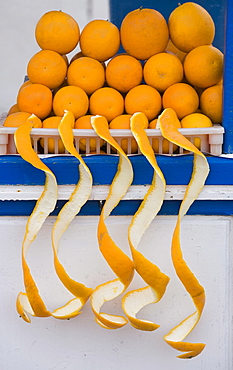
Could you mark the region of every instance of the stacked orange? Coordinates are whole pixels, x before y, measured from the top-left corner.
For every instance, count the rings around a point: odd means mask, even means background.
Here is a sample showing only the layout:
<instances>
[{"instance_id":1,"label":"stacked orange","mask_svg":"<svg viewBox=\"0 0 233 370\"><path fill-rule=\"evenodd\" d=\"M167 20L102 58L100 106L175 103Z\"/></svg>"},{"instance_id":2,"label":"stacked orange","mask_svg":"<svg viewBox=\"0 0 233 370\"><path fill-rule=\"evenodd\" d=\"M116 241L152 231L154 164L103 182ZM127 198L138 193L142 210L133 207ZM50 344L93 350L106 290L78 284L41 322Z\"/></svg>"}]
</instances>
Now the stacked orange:
<instances>
[{"instance_id":1,"label":"stacked orange","mask_svg":"<svg viewBox=\"0 0 233 370\"><path fill-rule=\"evenodd\" d=\"M119 29L111 22L104 20L92 20L80 31L78 23L72 16L61 11L49 11L40 18L35 27L35 37L40 50L28 61L27 74L29 80L21 86L18 92L17 101L9 110L8 115L17 112L35 113L42 121L51 116L61 117L66 110L71 111L77 119L86 115L103 115L111 123L115 118L133 114L137 112L143 112L149 120L148 128L155 127L149 123L158 118L163 109L170 108L174 109L180 121L180 127L199 127L203 127L203 121L220 124L222 119L222 98L223 54L213 45L215 26L210 14L201 6L192 2L187 2L171 11L167 22L162 14L154 9L141 8L130 12L125 16ZM114 129L129 126L122 124L120 117L114 124ZM163 144L163 152L168 153L168 146ZM124 48L124 53L118 54L120 46ZM192 115L197 112L199 114L194 121ZM75 52L70 58L66 55ZM154 151L158 150L157 144Z\"/></svg>"}]
</instances>

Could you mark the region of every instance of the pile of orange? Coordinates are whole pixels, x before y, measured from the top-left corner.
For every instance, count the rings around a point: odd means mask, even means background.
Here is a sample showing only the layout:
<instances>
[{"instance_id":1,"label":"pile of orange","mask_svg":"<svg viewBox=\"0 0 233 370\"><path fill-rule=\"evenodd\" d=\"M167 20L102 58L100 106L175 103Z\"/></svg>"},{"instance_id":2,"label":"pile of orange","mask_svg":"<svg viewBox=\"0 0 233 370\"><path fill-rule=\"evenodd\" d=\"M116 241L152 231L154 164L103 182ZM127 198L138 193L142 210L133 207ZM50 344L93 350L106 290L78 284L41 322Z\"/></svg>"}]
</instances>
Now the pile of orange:
<instances>
[{"instance_id":1,"label":"pile of orange","mask_svg":"<svg viewBox=\"0 0 233 370\"><path fill-rule=\"evenodd\" d=\"M102 115L106 117L110 126L115 129L129 128L128 117L136 112L143 112L149 120L148 128L156 126L150 125L165 108L173 108L180 121L180 127L208 127L214 123L221 124L222 118L223 53L213 45L215 26L211 16L202 6L188 1L171 11L167 22L162 14L154 9L139 8L128 13L124 18L119 29L109 21L100 19L91 21L80 31L78 23L72 16L61 11L49 11L40 18L35 27L35 38L40 49L29 61L27 67L27 76L29 80L19 88L16 104L10 108L4 126L21 125L22 117L18 112L34 113L43 121L51 117L61 117L65 110L73 112L77 121L80 117L89 116L84 120L79 121L78 128L82 129L82 122L86 122L91 115ZM81 146L85 153L85 139ZM119 53L120 46L124 49L125 53ZM136 145L132 145L133 151L137 151ZM75 52L70 59L68 56L71 52ZM49 120L44 127L49 127ZM55 146L51 145L51 153Z\"/></svg>"}]
</instances>

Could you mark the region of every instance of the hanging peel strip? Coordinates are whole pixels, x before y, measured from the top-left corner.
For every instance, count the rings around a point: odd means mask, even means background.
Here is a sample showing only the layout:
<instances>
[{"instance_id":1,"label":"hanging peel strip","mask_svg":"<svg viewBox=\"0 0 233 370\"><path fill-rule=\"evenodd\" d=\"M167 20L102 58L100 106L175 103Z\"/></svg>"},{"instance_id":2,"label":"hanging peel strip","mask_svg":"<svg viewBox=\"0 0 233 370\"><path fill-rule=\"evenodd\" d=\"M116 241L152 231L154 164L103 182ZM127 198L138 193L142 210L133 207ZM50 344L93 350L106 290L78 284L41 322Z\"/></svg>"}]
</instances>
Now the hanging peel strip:
<instances>
[{"instance_id":1,"label":"hanging peel strip","mask_svg":"<svg viewBox=\"0 0 233 370\"><path fill-rule=\"evenodd\" d=\"M68 314L70 318L76 316L81 313L80 310L88 299L93 289L87 287L83 284L76 281L70 277L61 263L58 257L59 247L59 243L64 232L65 232L72 221L79 212L81 208L88 200L92 189L92 177L91 172L74 146L74 138L72 128L74 127L75 119L73 113L66 111L59 125L58 130L64 145L68 152L78 159L79 163L79 180L67 203L62 208L57 217L52 230L52 243L54 255L54 264L57 275L64 285L76 298L70 301L69 305L58 309L53 312L54 317L59 318Z\"/></svg>"},{"instance_id":2,"label":"hanging peel strip","mask_svg":"<svg viewBox=\"0 0 233 370\"><path fill-rule=\"evenodd\" d=\"M139 112L134 114L131 119L131 130L137 142L141 152L147 159L154 170L154 175L150 186L139 208L133 217L128 230L128 238L135 267L136 271L148 285L143 288L131 291L125 294L122 301L122 307L132 326L138 329L143 330L152 331L157 329L159 325L153 322L147 320L137 319L136 314L146 305L160 301L164 294L170 278L160 270L157 265L146 259L142 253L137 250L139 244L143 235L159 211L163 203L166 185L164 177L157 163L154 153L144 129L148 124L147 118L143 113Z\"/></svg>"},{"instance_id":3,"label":"hanging peel strip","mask_svg":"<svg viewBox=\"0 0 233 370\"><path fill-rule=\"evenodd\" d=\"M131 163L122 149L110 134L107 120L102 116L95 116L91 118L92 126L98 135L116 149L119 155L118 169L110 186L108 195L101 212L98 225L98 238L99 248L106 261L117 277L116 279L102 284L95 288L91 295L91 303L92 309L95 315L96 322L103 327L109 329L116 329L122 327L127 323L127 319L124 316L112 315L106 313L100 312L102 306L104 302L112 300L124 292L132 280L134 273L134 266L132 261L115 243L109 233L105 222L107 218L123 197L131 184L133 179L133 172Z\"/></svg>"},{"instance_id":4,"label":"hanging peel strip","mask_svg":"<svg viewBox=\"0 0 233 370\"><path fill-rule=\"evenodd\" d=\"M80 171L80 183L76 188L71 196L70 202L60 214L53 228L53 239L54 261L57 274L63 283L70 292L74 294L76 298L72 299L65 305L50 312L45 305L34 280L26 260L26 256L31 244L36 237L45 220L55 207L57 199L57 184L55 176L52 172L40 159L33 149L31 144L30 133L32 128L37 127L41 127L41 122L37 116L33 115L15 131L15 141L18 152L22 158L40 170L44 171L46 178L44 190L27 222L25 234L22 246L22 263L25 289L26 293L19 293L16 303L17 310L21 317L27 322L31 321L29 315L40 317L46 317L51 316L61 319L66 319L74 317L80 313L80 309L88 298L92 290L73 280L69 277L57 256L59 240L69 223L71 218L69 210L72 209L74 214L81 207L81 203L86 201L90 191L92 182L90 173L81 159L82 165ZM73 118L70 113L66 113L62 121L62 125L66 128L68 133L62 136L65 142L73 142L69 128ZM81 192L82 196L80 196L79 189L84 187L87 185L86 189ZM70 140L66 137L70 135ZM71 148L67 144L68 150Z\"/></svg>"},{"instance_id":5,"label":"hanging peel strip","mask_svg":"<svg viewBox=\"0 0 233 370\"><path fill-rule=\"evenodd\" d=\"M39 231L48 215L54 210L57 199L57 184L55 176L52 172L40 159L33 149L31 143L30 133L32 128L37 127L41 127L41 122L39 118L32 114L16 131L14 137L17 150L23 159L31 164L36 168L44 172L46 177L44 189L34 208L34 209L27 222L26 229L22 245L22 262L24 282L26 293L19 293L16 303L17 310L21 317L27 322L31 322L29 315L40 317L46 317L52 315L47 309L39 293L39 291L33 278L26 260L26 256L31 244Z\"/></svg>"},{"instance_id":6,"label":"hanging peel strip","mask_svg":"<svg viewBox=\"0 0 233 370\"><path fill-rule=\"evenodd\" d=\"M177 118L176 113L170 108L166 108L158 118L158 124L161 130L163 137L187 150L194 153L193 172L180 207L177 220L172 239L171 251L172 261L178 277L191 297L196 308L195 312L184 320L177 326L172 329L169 333L164 336L165 341L172 347L184 353L176 357L183 358L191 358L200 354L206 345L202 343L196 343L182 342L194 328L200 319L205 303L205 291L203 287L199 282L184 260L180 243L180 225L183 218L192 204L196 200L204 185L209 172L209 166L205 156L188 140L180 133L176 126Z\"/></svg>"}]
</instances>

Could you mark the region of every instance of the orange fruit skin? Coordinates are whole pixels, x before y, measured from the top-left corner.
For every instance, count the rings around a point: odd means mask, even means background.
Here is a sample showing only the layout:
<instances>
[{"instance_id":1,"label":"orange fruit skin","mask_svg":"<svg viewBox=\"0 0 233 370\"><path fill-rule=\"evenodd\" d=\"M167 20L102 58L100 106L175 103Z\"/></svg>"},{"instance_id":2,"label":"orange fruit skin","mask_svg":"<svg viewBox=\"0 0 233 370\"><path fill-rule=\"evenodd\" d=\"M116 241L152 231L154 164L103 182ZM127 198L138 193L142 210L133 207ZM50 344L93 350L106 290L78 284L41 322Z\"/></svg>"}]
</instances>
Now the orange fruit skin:
<instances>
[{"instance_id":1,"label":"orange fruit skin","mask_svg":"<svg viewBox=\"0 0 233 370\"><path fill-rule=\"evenodd\" d=\"M59 125L62 118L62 117L57 116L53 116L53 117L46 118L42 123L42 128L55 128L57 129ZM53 138L48 138L48 152L50 153L54 153L55 151L55 142ZM58 153L63 153L65 152L65 148L61 139L59 139L58 142ZM41 145L44 149L44 139L42 138L41 137L40 142Z\"/></svg>"},{"instance_id":2,"label":"orange fruit skin","mask_svg":"<svg viewBox=\"0 0 233 370\"><path fill-rule=\"evenodd\" d=\"M148 85L143 85L143 84L135 87L128 92L125 97L125 111L129 114L133 114L137 112L141 112L145 114L149 121L150 121L157 117L162 107L162 102L160 93L154 88Z\"/></svg>"},{"instance_id":3,"label":"orange fruit skin","mask_svg":"<svg viewBox=\"0 0 233 370\"><path fill-rule=\"evenodd\" d=\"M75 121L74 129L89 129L93 130L93 128L91 124L91 119L92 115L86 115L79 118ZM95 152L96 150L97 143L95 138L90 138L89 141L89 151L91 152ZM86 140L87 139L83 138L79 140L79 148L84 152L86 152L86 148L87 148L86 144ZM104 140L100 139L100 147L102 147L104 143Z\"/></svg>"},{"instance_id":4,"label":"orange fruit skin","mask_svg":"<svg viewBox=\"0 0 233 370\"><path fill-rule=\"evenodd\" d=\"M64 59L61 55L54 51L48 50L41 50L32 56L28 63L27 68L27 73L29 80L33 83L39 83L44 85L51 89L56 88L62 84L66 76L67 70L67 65Z\"/></svg>"},{"instance_id":5,"label":"orange fruit skin","mask_svg":"<svg viewBox=\"0 0 233 370\"><path fill-rule=\"evenodd\" d=\"M88 114L78 118L75 122L74 129L92 129L93 131L93 128L91 124L91 117L93 116Z\"/></svg>"},{"instance_id":6,"label":"orange fruit skin","mask_svg":"<svg viewBox=\"0 0 233 370\"><path fill-rule=\"evenodd\" d=\"M89 100L87 95L84 90L79 87L75 86L65 86L58 90L55 95L53 99L53 110L56 116L63 116L64 113L67 109L67 111L71 111L74 115L75 119L76 119L86 114L88 110L89 104Z\"/></svg>"},{"instance_id":7,"label":"orange fruit skin","mask_svg":"<svg viewBox=\"0 0 233 370\"><path fill-rule=\"evenodd\" d=\"M218 124L222 123L223 100L223 88L221 84L219 84L210 87L204 90L200 97L200 108L203 114L204 114L210 118L212 122Z\"/></svg>"},{"instance_id":8,"label":"orange fruit skin","mask_svg":"<svg viewBox=\"0 0 233 370\"><path fill-rule=\"evenodd\" d=\"M192 114L185 116L181 121L181 127L184 128L193 128L208 127L212 127L212 121L205 115L201 113L192 113Z\"/></svg>"},{"instance_id":9,"label":"orange fruit skin","mask_svg":"<svg viewBox=\"0 0 233 370\"><path fill-rule=\"evenodd\" d=\"M148 128L152 129L156 129L157 127L157 125L158 119L156 118L154 119L153 120L149 122Z\"/></svg>"},{"instance_id":10,"label":"orange fruit skin","mask_svg":"<svg viewBox=\"0 0 233 370\"><path fill-rule=\"evenodd\" d=\"M169 37L168 27L166 21L161 13L153 9L141 8L130 12L125 16L121 24L120 30L121 40L122 45L125 51L129 54L140 60L145 60L149 58L153 55L164 51L167 45Z\"/></svg>"},{"instance_id":11,"label":"orange fruit skin","mask_svg":"<svg viewBox=\"0 0 233 370\"><path fill-rule=\"evenodd\" d=\"M172 54L167 53L163 52L164 53L159 53L149 58L146 62L143 69L144 77L145 82L156 89L160 92L164 92L168 87L175 83L181 82L183 78L183 66L181 62L178 57Z\"/></svg>"},{"instance_id":12,"label":"orange fruit skin","mask_svg":"<svg viewBox=\"0 0 233 370\"><path fill-rule=\"evenodd\" d=\"M201 113L192 113L192 114L185 116L181 121L181 127L184 128L194 128L211 127L213 126L212 121L205 115ZM194 144L199 150L201 147L201 140L199 137L195 137L194 140Z\"/></svg>"},{"instance_id":13,"label":"orange fruit skin","mask_svg":"<svg viewBox=\"0 0 233 370\"><path fill-rule=\"evenodd\" d=\"M31 113L25 112L16 112L8 115L5 120L3 126L8 127L19 127L22 123L26 122L26 120L30 117Z\"/></svg>"},{"instance_id":14,"label":"orange fruit skin","mask_svg":"<svg viewBox=\"0 0 233 370\"><path fill-rule=\"evenodd\" d=\"M17 97L17 104L20 111L24 112L33 113L41 119L45 118L51 113L52 109L52 104L53 98L51 90L47 87L41 84L29 84L19 91Z\"/></svg>"},{"instance_id":15,"label":"orange fruit skin","mask_svg":"<svg viewBox=\"0 0 233 370\"><path fill-rule=\"evenodd\" d=\"M184 61L184 70L185 76L188 82L194 86L201 88L206 88L219 83L223 76L223 55L221 51L215 47L211 45L204 45L196 48L191 51L186 57Z\"/></svg>"},{"instance_id":16,"label":"orange fruit skin","mask_svg":"<svg viewBox=\"0 0 233 370\"><path fill-rule=\"evenodd\" d=\"M104 116L107 120L109 122L119 115L123 114L124 110L124 99L120 92L110 87L102 87L94 92L90 97L90 106L89 110L92 115L99 115Z\"/></svg>"},{"instance_id":17,"label":"orange fruit skin","mask_svg":"<svg viewBox=\"0 0 233 370\"><path fill-rule=\"evenodd\" d=\"M180 50L184 52L188 52L200 45L210 45L213 41L215 34L215 27L214 22L211 16L203 7L198 4L191 2L186 2L173 10L170 15L168 20L168 24L171 42Z\"/></svg>"},{"instance_id":18,"label":"orange fruit skin","mask_svg":"<svg viewBox=\"0 0 233 370\"><path fill-rule=\"evenodd\" d=\"M172 85L166 89L163 95L162 100L162 104L164 109L168 108L172 108L176 113L178 118L181 119L187 115L193 113L198 109L199 103L199 97L197 93L194 88L190 85L185 83L177 83Z\"/></svg>"},{"instance_id":19,"label":"orange fruit skin","mask_svg":"<svg viewBox=\"0 0 233 370\"><path fill-rule=\"evenodd\" d=\"M71 52L78 44L80 36L80 32L79 25L73 17L68 14L61 11L49 11L43 15L39 20L36 25L35 32L35 37L37 42L41 49L53 50L61 54L67 54Z\"/></svg>"},{"instance_id":20,"label":"orange fruit skin","mask_svg":"<svg viewBox=\"0 0 233 370\"><path fill-rule=\"evenodd\" d=\"M31 84L33 83L29 80L26 80L20 87L18 91L18 92L26 86Z\"/></svg>"},{"instance_id":21,"label":"orange fruit skin","mask_svg":"<svg viewBox=\"0 0 233 370\"><path fill-rule=\"evenodd\" d=\"M7 115L9 115L13 113L19 112L19 109L17 104L13 104L15 105L12 105L9 109L7 113Z\"/></svg>"},{"instance_id":22,"label":"orange fruit skin","mask_svg":"<svg viewBox=\"0 0 233 370\"><path fill-rule=\"evenodd\" d=\"M42 121L42 127L45 128L58 128L59 125L62 118L61 116L53 116L48 118L47 118Z\"/></svg>"},{"instance_id":23,"label":"orange fruit skin","mask_svg":"<svg viewBox=\"0 0 233 370\"><path fill-rule=\"evenodd\" d=\"M187 53L180 50L172 43L171 39L169 39L168 43L165 50L166 52L177 56L183 64L183 62L184 60L187 54Z\"/></svg>"},{"instance_id":24,"label":"orange fruit skin","mask_svg":"<svg viewBox=\"0 0 233 370\"><path fill-rule=\"evenodd\" d=\"M124 115L120 115L113 119L109 124L109 129L130 129L130 118L133 116L129 114L122 114ZM128 153L128 140L127 138L123 138L122 140L121 138L120 145L122 149L123 149L126 154ZM136 153L138 150L138 146L136 141L133 137L131 140L131 153ZM116 150L112 147L113 152L116 152Z\"/></svg>"},{"instance_id":25,"label":"orange fruit skin","mask_svg":"<svg viewBox=\"0 0 233 370\"><path fill-rule=\"evenodd\" d=\"M168 154L169 152L169 147L170 145L168 140L163 138L162 141L162 148L160 151L159 140L158 138L152 138L152 147L155 153L159 153ZM157 127L158 119L155 119L151 121L150 120L148 128L151 129L156 129ZM172 152L174 153L178 146L174 144L172 144ZM176 122L177 128L181 128L180 122L179 120Z\"/></svg>"},{"instance_id":26,"label":"orange fruit skin","mask_svg":"<svg viewBox=\"0 0 233 370\"><path fill-rule=\"evenodd\" d=\"M111 59L107 65L106 70L106 81L109 86L114 88L123 93L127 92L134 87L141 84L143 76L143 71L141 63L135 58L129 55L125 54L121 54L116 56Z\"/></svg>"},{"instance_id":27,"label":"orange fruit skin","mask_svg":"<svg viewBox=\"0 0 233 370\"><path fill-rule=\"evenodd\" d=\"M100 20L96 19L89 22L83 29L80 36L80 48L83 55L96 59L101 62L108 60L118 52L120 45L120 33L117 27L112 23L106 20Z\"/></svg>"},{"instance_id":28,"label":"orange fruit skin","mask_svg":"<svg viewBox=\"0 0 233 370\"><path fill-rule=\"evenodd\" d=\"M67 74L67 80L69 85L77 86L82 88L89 96L96 90L100 88L104 85L105 81L105 71L101 63L95 59L88 57L79 57L71 63L68 69Z\"/></svg>"}]
</instances>

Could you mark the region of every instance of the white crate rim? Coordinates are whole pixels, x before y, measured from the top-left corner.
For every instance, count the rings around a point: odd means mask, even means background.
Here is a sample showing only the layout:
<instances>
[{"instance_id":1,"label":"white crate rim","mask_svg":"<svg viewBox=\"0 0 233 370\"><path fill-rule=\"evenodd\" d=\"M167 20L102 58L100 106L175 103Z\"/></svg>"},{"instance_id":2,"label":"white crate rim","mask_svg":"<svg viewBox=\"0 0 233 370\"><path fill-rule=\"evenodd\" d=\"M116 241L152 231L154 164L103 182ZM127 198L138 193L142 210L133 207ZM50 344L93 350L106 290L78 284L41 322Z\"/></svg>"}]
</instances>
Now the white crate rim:
<instances>
[{"instance_id":1,"label":"white crate rim","mask_svg":"<svg viewBox=\"0 0 233 370\"><path fill-rule=\"evenodd\" d=\"M224 127L219 124L215 124L211 127L204 128L180 128L179 131L192 142L194 142L195 138L200 138L201 142L201 151L218 156L222 154L222 150ZM3 124L6 117L4 112L0 117L0 155L16 154L13 137L17 127L4 127ZM55 143L55 151L54 155L66 155L69 153L65 152L64 154L57 151L58 145L58 141L60 137L58 129L38 128L33 128L31 131L31 136L34 141L36 151L37 149L37 141L41 138L45 138L44 156L51 156L51 153L48 153L47 139L53 138ZM79 139L86 139L86 155L91 154L89 144L89 140L93 138L96 139L96 154L100 154L100 138L93 129L73 129L76 148L79 152ZM179 148L179 154L173 153L173 144L169 142L169 152L164 154L162 146L163 137L160 129L145 129L146 133L151 143L153 139L157 139L159 144L159 148L156 154L167 155L183 155L184 151L182 148ZM121 139L130 139L134 137L130 129L110 129L110 133L120 145ZM131 140L128 140L127 155L136 155L141 153L138 149L137 153L131 153ZM107 142L107 154L113 154L111 151L110 146Z\"/></svg>"}]
</instances>

